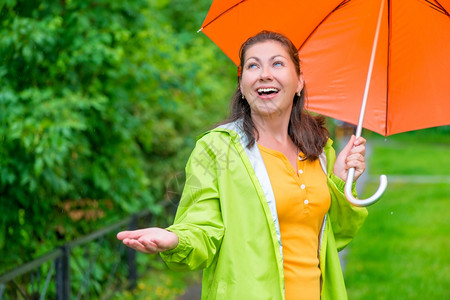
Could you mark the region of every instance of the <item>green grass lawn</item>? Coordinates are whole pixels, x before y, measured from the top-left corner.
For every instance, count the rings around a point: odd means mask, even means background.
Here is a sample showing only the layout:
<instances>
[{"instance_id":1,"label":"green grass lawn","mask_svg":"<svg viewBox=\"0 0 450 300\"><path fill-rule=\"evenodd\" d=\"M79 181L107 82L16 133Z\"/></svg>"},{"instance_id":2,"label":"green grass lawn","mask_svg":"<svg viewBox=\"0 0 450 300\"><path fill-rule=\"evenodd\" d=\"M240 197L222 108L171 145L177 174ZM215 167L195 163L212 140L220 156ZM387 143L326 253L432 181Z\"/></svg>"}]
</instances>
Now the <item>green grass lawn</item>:
<instances>
[{"instance_id":1,"label":"green grass lawn","mask_svg":"<svg viewBox=\"0 0 450 300\"><path fill-rule=\"evenodd\" d=\"M388 175L388 181L390 174L412 176L442 176L439 183L422 183L414 182L390 183L387 190L381 200L369 208L369 218L350 246L346 267L345 275L349 299L450 299L450 225L449 221L450 189L450 151L449 134L440 135L431 130L421 133L422 139L417 133L405 134L390 138L386 142L378 140L374 144L373 151L369 159L370 174L375 176L384 173ZM377 184L372 182L364 189L369 193L375 191ZM362 197L370 196L362 194Z\"/></svg>"},{"instance_id":2,"label":"green grass lawn","mask_svg":"<svg viewBox=\"0 0 450 300\"><path fill-rule=\"evenodd\" d=\"M408 135L408 133L397 135L399 136L388 137L387 139L376 137L375 138L367 137L369 143L373 145L373 152L368 159L371 175L385 174L390 175L450 175L450 132L447 134L436 134L429 130L424 130L422 134L417 133Z\"/></svg>"}]
</instances>

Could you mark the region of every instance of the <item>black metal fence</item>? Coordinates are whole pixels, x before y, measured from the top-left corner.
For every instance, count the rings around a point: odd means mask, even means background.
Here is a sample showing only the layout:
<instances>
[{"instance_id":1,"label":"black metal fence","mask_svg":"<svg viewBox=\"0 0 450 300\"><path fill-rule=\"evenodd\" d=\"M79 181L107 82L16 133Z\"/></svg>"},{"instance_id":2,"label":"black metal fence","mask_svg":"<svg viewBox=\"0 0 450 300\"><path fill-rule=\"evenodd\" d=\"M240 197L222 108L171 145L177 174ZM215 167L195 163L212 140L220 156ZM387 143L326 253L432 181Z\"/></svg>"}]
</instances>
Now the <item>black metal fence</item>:
<instances>
[{"instance_id":1,"label":"black metal fence","mask_svg":"<svg viewBox=\"0 0 450 300\"><path fill-rule=\"evenodd\" d=\"M81 238L68 243L34 260L8 272L0 275L0 300L7 299L55 299L59 300L80 299L110 299L115 292L127 288L135 288L138 277L136 258L136 251L129 249L116 239L116 232L125 229L135 229L139 227L148 227L152 222L152 214L148 212L142 212Z\"/></svg>"}]
</instances>

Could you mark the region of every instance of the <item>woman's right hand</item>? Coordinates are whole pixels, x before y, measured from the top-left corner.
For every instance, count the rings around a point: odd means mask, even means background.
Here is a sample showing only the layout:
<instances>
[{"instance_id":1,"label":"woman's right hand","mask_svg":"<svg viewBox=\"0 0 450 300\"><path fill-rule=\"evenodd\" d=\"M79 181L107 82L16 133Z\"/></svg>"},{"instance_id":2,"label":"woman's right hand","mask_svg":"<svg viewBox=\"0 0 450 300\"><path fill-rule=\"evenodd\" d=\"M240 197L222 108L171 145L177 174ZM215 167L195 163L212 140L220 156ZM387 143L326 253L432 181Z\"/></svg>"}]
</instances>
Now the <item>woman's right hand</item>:
<instances>
[{"instance_id":1,"label":"woman's right hand","mask_svg":"<svg viewBox=\"0 0 450 300\"><path fill-rule=\"evenodd\" d=\"M117 238L123 242L127 246L133 249L143 253L154 254L175 248L178 244L178 236L174 233L167 230L161 228L153 227L154 228L149 228L131 231L122 231L117 234Z\"/></svg>"}]
</instances>

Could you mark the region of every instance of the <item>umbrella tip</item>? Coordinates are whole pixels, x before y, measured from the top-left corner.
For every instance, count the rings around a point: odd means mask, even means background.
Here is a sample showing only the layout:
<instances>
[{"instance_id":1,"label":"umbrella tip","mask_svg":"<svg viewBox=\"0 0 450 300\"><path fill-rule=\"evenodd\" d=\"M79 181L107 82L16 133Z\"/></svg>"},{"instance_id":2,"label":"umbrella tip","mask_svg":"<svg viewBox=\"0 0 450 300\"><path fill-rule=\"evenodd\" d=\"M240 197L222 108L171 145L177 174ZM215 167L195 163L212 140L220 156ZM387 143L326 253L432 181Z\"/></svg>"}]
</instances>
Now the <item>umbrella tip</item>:
<instances>
[{"instance_id":1,"label":"umbrella tip","mask_svg":"<svg viewBox=\"0 0 450 300\"><path fill-rule=\"evenodd\" d=\"M198 31L197 29L197 33L200 33L203 29L203 27L201 27Z\"/></svg>"}]
</instances>

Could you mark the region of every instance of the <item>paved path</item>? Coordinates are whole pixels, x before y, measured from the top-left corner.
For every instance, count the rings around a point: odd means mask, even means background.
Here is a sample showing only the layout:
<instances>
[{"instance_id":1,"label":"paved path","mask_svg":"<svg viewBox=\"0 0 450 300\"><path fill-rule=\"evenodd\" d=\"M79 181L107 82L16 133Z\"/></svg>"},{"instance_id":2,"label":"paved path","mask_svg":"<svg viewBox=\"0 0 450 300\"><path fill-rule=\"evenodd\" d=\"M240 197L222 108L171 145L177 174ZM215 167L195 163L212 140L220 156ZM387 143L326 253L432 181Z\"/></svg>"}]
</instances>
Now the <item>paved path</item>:
<instances>
[{"instance_id":1,"label":"paved path","mask_svg":"<svg viewBox=\"0 0 450 300\"><path fill-rule=\"evenodd\" d=\"M199 283L189 287L185 293L181 296L176 299L178 300L200 300L201 296L201 284Z\"/></svg>"},{"instance_id":2,"label":"paved path","mask_svg":"<svg viewBox=\"0 0 450 300\"><path fill-rule=\"evenodd\" d=\"M445 184L450 184L450 176L446 175L388 175L388 183L421 183L425 184L429 183L438 184L442 183ZM378 181L378 178L374 176L371 176L368 178L368 182L374 182Z\"/></svg>"}]
</instances>

